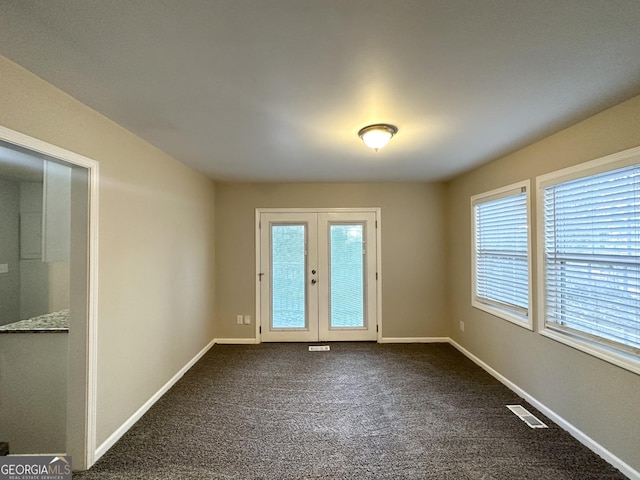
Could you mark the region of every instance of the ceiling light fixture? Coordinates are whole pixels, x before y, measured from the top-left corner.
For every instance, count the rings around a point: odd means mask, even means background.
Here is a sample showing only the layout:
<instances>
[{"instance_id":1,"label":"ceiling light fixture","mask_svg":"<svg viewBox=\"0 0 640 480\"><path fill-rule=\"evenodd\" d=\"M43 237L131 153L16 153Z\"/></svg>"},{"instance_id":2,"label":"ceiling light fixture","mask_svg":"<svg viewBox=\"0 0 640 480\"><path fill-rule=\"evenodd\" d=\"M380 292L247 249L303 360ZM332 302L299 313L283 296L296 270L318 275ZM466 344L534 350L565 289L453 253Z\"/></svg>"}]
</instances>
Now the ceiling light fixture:
<instances>
[{"instance_id":1,"label":"ceiling light fixture","mask_svg":"<svg viewBox=\"0 0 640 480\"><path fill-rule=\"evenodd\" d=\"M398 131L396 126L388 124L371 124L359 130L358 135L368 147L373 149L376 151L385 146Z\"/></svg>"}]
</instances>

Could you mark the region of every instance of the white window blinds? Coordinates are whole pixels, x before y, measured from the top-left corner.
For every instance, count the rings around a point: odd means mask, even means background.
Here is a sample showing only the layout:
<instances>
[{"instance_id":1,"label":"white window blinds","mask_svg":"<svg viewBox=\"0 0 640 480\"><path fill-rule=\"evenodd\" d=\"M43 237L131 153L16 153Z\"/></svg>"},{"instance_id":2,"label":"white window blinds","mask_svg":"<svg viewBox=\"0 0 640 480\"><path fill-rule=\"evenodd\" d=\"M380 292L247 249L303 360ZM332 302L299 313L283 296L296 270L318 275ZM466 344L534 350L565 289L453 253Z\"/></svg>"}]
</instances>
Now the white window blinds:
<instances>
[{"instance_id":1,"label":"white window blinds","mask_svg":"<svg viewBox=\"0 0 640 480\"><path fill-rule=\"evenodd\" d=\"M567 333L640 354L640 165L635 165L545 187L543 191L545 322L547 328Z\"/></svg>"},{"instance_id":2,"label":"white window blinds","mask_svg":"<svg viewBox=\"0 0 640 480\"><path fill-rule=\"evenodd\" d=\"M474 306L485 309L492 307L507 314L516 316L516 321L528 323L529 303L529 261L528 204L527 187L523 184L500 192L472 198L474 230L473 254L474 258Z\"/></svg>"}]
</instances>

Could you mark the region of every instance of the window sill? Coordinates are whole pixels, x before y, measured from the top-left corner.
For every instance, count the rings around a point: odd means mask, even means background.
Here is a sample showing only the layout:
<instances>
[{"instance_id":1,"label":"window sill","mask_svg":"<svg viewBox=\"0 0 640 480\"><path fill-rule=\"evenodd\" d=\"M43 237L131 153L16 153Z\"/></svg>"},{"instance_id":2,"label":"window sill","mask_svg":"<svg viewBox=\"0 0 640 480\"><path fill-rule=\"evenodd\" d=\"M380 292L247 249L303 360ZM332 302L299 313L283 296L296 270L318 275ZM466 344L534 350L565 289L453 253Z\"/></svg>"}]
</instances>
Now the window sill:
<instances>
[{"instance_id":1,"label":"window sill","mask_svg":"<svg viewBox=\"0 0 640 480\"><path fill-rule=\"evenodd\" d=\"M533 327L531 319L522 315L520 315L514 312L491 305L476 301L472 301L472 306L487 313L505 320L528 330L533 331Z\"/></svg>"},{"instance_id":2,"label":"window sill","mask_svg":"<svg viewBox=\"0 0 640 480\"><path fill-rule=\"evenodd\" d=\"M612 364L632 372L636 374L640 375L640 357L608 346L566 333L546 328L542 328L539 332L541 335L554 340Z\"/></svg>"}]
</instances>

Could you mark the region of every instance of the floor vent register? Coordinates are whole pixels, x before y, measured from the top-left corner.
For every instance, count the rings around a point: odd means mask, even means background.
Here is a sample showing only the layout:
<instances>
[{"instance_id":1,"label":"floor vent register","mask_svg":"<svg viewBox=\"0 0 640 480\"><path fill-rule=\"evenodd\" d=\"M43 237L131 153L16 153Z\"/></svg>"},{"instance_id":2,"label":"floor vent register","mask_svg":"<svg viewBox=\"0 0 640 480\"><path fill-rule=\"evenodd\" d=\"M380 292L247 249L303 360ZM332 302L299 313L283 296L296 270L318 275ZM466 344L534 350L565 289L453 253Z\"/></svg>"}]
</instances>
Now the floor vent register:
<instances>
[{"instance_id":1,"label":"floor vent register","mask_svg":"<svg viewBox=\"0 0 640 480\"><path fill-rule=\"evenodd\" d=\"M330 351L330 346L328 345L311 345L310 344L309 349L310 352L315 351Z\"/></svg>"},{"instance_id":2,"label":"floor vent register","mask_svg":"<svg viewBox=\"0 0 640 480\"><path fill-rule=\"evenodd\" d=\"M508 408L523 421L531 428L548 428L548 426L541 421L526 409L520 405L507 405L507 409Z\"/></svg>"}]
</instances>

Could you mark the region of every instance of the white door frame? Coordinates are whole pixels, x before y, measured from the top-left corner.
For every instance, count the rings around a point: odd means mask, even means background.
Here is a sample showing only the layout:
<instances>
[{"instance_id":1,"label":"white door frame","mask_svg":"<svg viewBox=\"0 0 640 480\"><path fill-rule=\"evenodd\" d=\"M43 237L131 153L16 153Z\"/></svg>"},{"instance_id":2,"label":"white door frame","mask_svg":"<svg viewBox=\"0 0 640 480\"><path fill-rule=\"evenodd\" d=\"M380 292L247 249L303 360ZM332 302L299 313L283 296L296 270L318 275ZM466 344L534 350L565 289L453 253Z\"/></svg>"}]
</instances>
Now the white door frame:
<instances>
[{"instance_id":1,"label":"white door frame","mask_svg":"<svg viewBox=\"0 0 640 480\"><path fill-rule=\"evenodd\" d=\"M88 248L87 322L83 334L76 337L70 335L70 351L75 351L80 362L69 362L69 383L67 399L67 455L72 455L74 467L81 470L87 469L95 463L96 440L97 353L98 285L98 195L99 165L96 161L7 128L0 126L0 140L86 169L88 174L88 230L87 234Z\"/></svg>"},{"instance_id":2,"label":"white door frame","mask_svg":"<svg viewBox=\"0 0 640 480\"><path fill-rule=\"evenodd\" d=\"M255 333L256 343L261 343L261 336L260 329L262 321L261 314L261 301L260 274L261 270L260 233L260 217L262 213L341 213L374 212L376 220L375 231L377 247L376 250L376 308L377 342L380 343L382 336L382 272L381 253L382 249L381 242L381 207L364 207L362 208L255 208L255 215L255 315Z\"/></svg>"}]
</instances>

